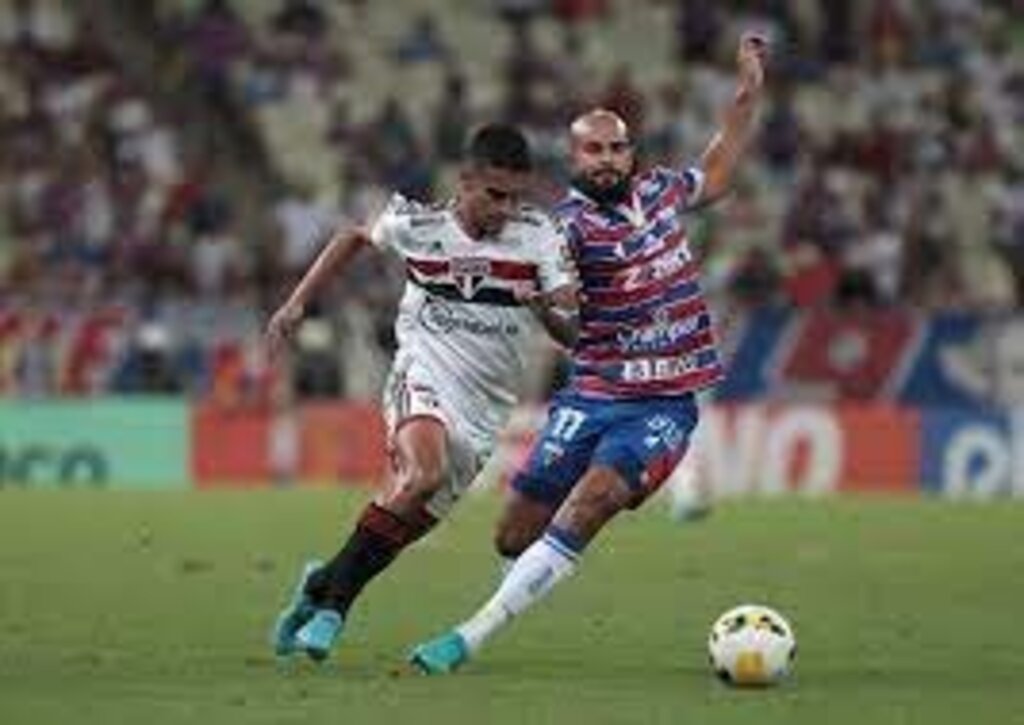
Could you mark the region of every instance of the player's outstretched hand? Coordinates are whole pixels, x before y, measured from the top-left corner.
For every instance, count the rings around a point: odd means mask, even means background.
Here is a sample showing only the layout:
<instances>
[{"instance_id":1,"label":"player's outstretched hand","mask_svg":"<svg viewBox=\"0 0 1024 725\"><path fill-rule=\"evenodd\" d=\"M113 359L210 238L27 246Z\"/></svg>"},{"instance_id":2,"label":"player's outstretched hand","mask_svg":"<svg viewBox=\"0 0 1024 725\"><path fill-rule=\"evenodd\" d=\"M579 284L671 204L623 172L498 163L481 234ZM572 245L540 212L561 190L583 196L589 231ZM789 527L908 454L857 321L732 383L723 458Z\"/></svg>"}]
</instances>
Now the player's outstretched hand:
<instances>
[{"instance_id":1,"label":"player's outstretched hand","mask_svg":"<svg viewBox=\"0 0 1024 725\"><path fill-rule=\"evenodd\" d=\"M760 90L764 82L764 72L769 48L767 38L760 34L747 32L742 35L737 53L737 61L741 88L749 92L755 93Z\"/></svg>"},{"instance_id":2,"label":"player's outstretched hand","mask_svg":"<svg viewBox=\"0 0 1024 725\"><path fill-rule=\"evenodd\" d=\"M268 324L265 336L265 342L271 361L277 361L283 353L302 319L304 311L301 305L287 302L276 311Z\"/></svg>"}]
</instances>

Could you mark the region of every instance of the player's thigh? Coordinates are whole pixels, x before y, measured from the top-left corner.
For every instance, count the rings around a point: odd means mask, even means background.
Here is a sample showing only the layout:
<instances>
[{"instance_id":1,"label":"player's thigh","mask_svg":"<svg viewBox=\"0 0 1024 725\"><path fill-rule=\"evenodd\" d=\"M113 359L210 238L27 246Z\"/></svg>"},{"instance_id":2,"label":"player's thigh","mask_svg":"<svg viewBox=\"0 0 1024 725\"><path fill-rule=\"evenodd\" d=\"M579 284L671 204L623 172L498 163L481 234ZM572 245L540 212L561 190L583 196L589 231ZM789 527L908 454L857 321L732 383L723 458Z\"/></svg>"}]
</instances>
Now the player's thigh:
<instances>
[{"instance_id":1,"label":"player's thigh","mask_svg":"<svg viewBox=\"0 0 1024 725\"><path fill-rule=\"evenodd\" d=\"M571 397L561 397L551 404L547 420L532 447L525 464L513 477L511 488L527 499L556 508L564 500L586 469L600 439L604 424L597 409Z\"/></svg>"},{"instance_id":2,"label":"player's thigh","mask_svg":"<svg viewBox=\"0 0 1024 725\"><path fill-rule=\"evenodd\" d=\"M388 444L396 487L435 488L449 466L448 445L452 422L440 399L437 386L429 372L414 364L396 364L389 377L384 396L384 412L388 433Z\"/></svg>"},{"instance_id":3,"label":"player's thigh","mask_svg":"<svg viewBox=\"0 0 1024 725\"><path fill-rule=\"evenodd\" d=\"M615 470L633 493L632 507L638 506L660 488L685 455L689 445L689 441L698 419L698 409L693 395L633 403L623 406L621 413L608 427L594 453L593 462L595 466L601 466Z\"/></svg>"}]
</instances>

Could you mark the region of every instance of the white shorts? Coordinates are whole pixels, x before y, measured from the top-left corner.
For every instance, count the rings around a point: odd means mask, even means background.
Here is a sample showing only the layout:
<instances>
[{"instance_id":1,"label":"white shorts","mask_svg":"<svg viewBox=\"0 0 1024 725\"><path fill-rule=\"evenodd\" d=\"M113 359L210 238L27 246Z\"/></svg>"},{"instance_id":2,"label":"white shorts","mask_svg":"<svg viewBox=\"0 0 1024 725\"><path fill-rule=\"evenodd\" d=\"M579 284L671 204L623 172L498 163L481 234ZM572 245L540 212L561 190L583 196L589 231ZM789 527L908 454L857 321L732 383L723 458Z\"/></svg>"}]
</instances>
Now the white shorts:
<instances>
[{"instance_id":1,"label":"white shorts","mask_svg":"<svg viewBox=\"0 0 1024 725\"><path fill-rule=\"evenodd\" d=\"M448 480L426 504L427 511L438 520L444 518L473 482L486 461L487 453L484 446L479 445L478 436L470 433L472 429L453 405L445 404L427 370L415 363L396 367L392 370L385 388L383 404L389 450L393 451L394 437L401 426L413 420L426 417L437 420L445 427L448 438L450 473Z\"/></svg>"}]
</instances>

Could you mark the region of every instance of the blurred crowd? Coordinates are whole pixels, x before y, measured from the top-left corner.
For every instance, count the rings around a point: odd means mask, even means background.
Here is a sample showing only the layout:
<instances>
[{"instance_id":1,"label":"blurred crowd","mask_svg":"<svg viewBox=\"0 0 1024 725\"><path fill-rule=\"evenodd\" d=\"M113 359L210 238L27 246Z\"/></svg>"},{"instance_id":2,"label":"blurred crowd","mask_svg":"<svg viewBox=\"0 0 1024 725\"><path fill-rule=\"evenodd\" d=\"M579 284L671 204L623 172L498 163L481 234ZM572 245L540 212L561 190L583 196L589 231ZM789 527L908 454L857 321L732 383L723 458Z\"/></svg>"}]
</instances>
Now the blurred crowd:
<instances>
[{"instance_id":1,"label":"blurred crowd","mask_svg":"<svg viewBox=\"0 0 1024 725\"><path fill-rule=\"evenodd\" d=\"M108 3L49 0L0 1L0 393L123 391L267 391L274 387L257 343L262 322L336 226L369 218L393 189L416 197L449 194L462 142L475 123L500 116L529 130L544 172L538 201L551 202L565 183L565 125L581 109L600 103L628 119L645 163L693 163L709 140L734 85L734 50L740 31L755 28L771 37L772 59L761 129L733 196L720 206L692 214L690 238L704 261L706 286L723 318L766 306L855 308L904 305L918 309L1019 310L1024 301L1024 5L1015 0L423 0L372 3L365 0L156 0L120 14ZM302 394L372 396L390 349L391 315L403 275L389 261L365 255L356 272L338 283L303 328L293 376ZM147 63L133 37L156 51Z\"/></svg>"}]
</instances>

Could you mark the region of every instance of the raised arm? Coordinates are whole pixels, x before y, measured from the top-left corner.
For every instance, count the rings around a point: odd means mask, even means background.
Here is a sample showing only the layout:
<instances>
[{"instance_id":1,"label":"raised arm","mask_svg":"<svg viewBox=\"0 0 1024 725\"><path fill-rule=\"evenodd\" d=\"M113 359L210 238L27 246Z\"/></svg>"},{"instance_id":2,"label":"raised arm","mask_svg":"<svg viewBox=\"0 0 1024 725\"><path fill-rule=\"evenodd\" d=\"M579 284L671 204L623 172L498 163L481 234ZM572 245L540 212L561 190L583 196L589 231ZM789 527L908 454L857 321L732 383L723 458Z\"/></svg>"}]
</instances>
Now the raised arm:
<instances>
[{"instance_id":1,"label":"raised arm","mask_svg":"<svg viewBox=\"0 0 1024 725\"><path fill-rule=\"evenodd\" d=\"M727 192L739 163L752 135L755 117L762 93L764 78L764 68L768 47L765 38L752 34L745 34L741 40L737 54L738 74L738 83L735 95L725 110L720 128L702 155L700 166L704 176L704 184L698 203L709 203L715 201Z\"/></svg>"},{"instance_id":2,"label":"raised arm","mask_svg":"<svg viewBox=\"0 0 1024 725\"><path fill-rule=\"evenodd\" d=\"M345 269L351 260L363 246L370 242L370 237L365 230L358 228L346 228L335 233L322 250L285 302L272 316L266 331L266 343L272 359L276 359L282 352L303 317L307 304L323 287L332 278Z\"/></svg>"}]
</instances>

